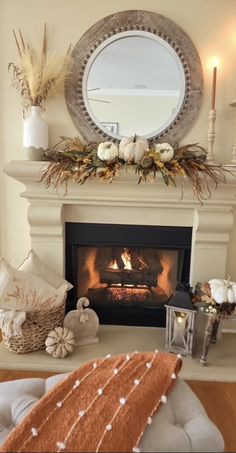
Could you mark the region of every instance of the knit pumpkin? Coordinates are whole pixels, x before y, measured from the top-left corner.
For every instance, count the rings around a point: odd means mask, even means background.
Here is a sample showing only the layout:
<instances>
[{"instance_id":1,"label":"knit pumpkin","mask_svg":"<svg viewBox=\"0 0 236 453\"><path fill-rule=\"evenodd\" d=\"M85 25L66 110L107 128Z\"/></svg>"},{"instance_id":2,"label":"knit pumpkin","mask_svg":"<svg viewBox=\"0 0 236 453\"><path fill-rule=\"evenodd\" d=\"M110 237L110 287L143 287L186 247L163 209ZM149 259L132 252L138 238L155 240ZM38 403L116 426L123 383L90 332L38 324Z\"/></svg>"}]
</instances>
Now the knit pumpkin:
<instances>
[{"instance_id":1,"label":"knit pumpkin","mask_svg":"<svg viewBox=\"0 0 236 453\"><path fill-rule=\"evenodd\" d=\"M67 356L69 354L73 352L74 342L75 342L73 332L71 332L68 328L64 327L57 327L49 332L45 342L46 350L47 353L51 355L55 358L63 358Z\"/></svg>"},{"instance_id":2,"label":"knit pumpkin","mask_svg":"<svg viewBox=\"0 0 236 453\"><path fill-rule=\"evenodd\" d=\"M139 137L135 135L136 136L128 137L123 137L120 143L119 148L119 157L123 158L125 161L132 162L134 161L135 163L139 162L142 158L144 154L144 152L148 150L149 146L148 142L145 138Z\"/></svg>"},{"instance_id":3,"label":"knit pumpkin","mask_svg":"<svg viewBox=\"0 0 236 453\"><path fill-rule=\"evenodd\" d=\"M107 142L100 143L98 146L97 154L100 160L104 161L108 161L112 160L118 156L118 148L116 144L112 142L107 141Z\"/></svg>"}]
</instances>

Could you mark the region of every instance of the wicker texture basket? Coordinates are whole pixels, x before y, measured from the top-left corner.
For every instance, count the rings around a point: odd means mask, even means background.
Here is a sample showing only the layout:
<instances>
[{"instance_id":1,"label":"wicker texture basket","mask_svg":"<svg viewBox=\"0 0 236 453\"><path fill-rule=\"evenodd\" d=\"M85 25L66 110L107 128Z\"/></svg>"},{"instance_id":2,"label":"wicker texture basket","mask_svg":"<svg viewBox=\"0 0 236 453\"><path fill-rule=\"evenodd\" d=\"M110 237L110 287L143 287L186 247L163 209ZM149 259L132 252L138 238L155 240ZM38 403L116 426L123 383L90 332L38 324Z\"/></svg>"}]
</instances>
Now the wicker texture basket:
<instances>
[{"instance_id":1,"label":"wicker texture basket","mask_svg":"<svg viewBox=\"0 0 236 453\"><path fill-rule=\"evenodd\" d=\"M61 306L46 311L28 312L26 314L26 319L22 325L22 335L18 336L8 336L2 332L2 336L4 344L9 351L16 353L27 353L39 350L45 348L45 341L49 331L53 329L58 326L62 325L65 314L65 301Z\"/></svg>"}]
</instances>

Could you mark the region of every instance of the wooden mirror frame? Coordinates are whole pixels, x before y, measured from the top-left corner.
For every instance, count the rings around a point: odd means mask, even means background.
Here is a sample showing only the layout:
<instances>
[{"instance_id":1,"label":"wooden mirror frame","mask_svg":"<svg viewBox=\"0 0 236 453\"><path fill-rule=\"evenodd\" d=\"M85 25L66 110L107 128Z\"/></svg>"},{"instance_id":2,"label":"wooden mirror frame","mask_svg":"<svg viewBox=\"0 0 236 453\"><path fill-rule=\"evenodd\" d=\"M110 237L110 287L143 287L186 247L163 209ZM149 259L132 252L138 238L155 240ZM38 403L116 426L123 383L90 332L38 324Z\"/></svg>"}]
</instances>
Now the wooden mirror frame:
<instances>
[{"instance_id":1,"label":"wooden mirror frame","mask_svg":"<svg viewBox=\"0 0 236 453\"><path fill-rule=\"evenodd\" d=\"M84 34L74 47L72 54L71 70L65 82L65 97L68 110L77 129L82 139L87 142L98 142L110 140L114 141L119 141L98 127L91 117L85 105L83 91L83 79L86 66L95 49L108 38L119 33L132 30L144 31L155 34L167 42L175 51L182 63L185 77L185 94L182 105L178 113L171 123L158 134L148 139L150 143L167 141L173 145L177 144L191 126L197 115L201 106L203 91L203 74L202 67L199 55L195 47L189 37L182 29L169 19L156 13L140 10L129 10L116 13L101 19L90 28Z\"/></svg>"}]
</instances>

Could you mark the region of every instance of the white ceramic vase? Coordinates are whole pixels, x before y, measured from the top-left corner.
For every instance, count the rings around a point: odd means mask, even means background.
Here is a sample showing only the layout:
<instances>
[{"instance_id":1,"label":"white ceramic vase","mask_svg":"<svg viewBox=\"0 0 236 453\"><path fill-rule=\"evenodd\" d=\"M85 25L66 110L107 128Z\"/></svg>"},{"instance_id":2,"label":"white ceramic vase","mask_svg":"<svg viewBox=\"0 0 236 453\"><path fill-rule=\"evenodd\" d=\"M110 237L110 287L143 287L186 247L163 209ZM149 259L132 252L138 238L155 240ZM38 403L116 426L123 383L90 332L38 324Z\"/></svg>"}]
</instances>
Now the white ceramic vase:
<instances>
[{"instance_id":1,"label":"white ceramic vase","mask_svg":"<svg viewBox=\"0 0 236 453\"><path fill-rule=\"evenodd\" d=\"M23 121L23 145L25 148L29 148L29 152L33 153L35 150L36 156L40 156L43 151L48 149L48 125L45 121L41 116L41 108L37 106L32 106L28 118Z\"/></svg>"}]
</instances>

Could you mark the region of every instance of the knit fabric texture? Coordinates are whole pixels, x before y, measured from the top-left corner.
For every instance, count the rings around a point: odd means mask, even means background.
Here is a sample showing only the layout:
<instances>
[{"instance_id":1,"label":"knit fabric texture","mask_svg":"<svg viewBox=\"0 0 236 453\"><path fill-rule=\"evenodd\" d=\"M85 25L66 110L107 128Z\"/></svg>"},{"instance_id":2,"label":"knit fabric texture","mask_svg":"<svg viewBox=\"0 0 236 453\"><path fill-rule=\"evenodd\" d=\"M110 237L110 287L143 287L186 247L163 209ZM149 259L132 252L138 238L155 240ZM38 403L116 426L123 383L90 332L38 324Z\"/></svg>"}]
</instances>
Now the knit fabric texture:
<instances>
[{"instance_id":1,"label":"knit fabric texture","mask_svg":"<svg viewBox=\"0 0 236 453\"><path fill-rule=\"evenodd\" d=\"M135 352L125 355L109 356L88 362L72 373L43 397L20 424L12 431L0 449L1 452L94 452L98 451L107 452L126 452L139 451L138 446L147 424L151 424L153 415L161 405L165 404L169 392L176 380L177 374L181 368L182 364L181 358L173 354L158 352L139 353Z\"/></svg>"}]
</instances>

